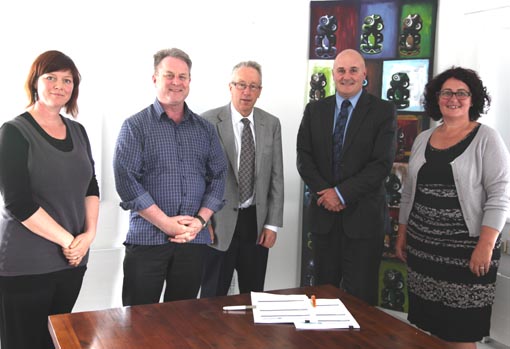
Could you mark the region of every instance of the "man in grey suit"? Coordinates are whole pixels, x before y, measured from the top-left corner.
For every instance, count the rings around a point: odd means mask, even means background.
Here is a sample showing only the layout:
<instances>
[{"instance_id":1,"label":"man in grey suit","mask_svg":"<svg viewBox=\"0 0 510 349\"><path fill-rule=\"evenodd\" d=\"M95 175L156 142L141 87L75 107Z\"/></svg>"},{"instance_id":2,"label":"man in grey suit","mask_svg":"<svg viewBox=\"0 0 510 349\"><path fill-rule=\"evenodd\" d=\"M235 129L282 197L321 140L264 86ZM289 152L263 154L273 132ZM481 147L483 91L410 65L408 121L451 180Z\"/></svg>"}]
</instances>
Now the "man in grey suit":
<instances>
[{"instance_id":1,"label":"man in grey suit","mask_svg":"<svg viewBox=\"0 0 510 349\"><path fill-rule=\"evenodd\" d=\"M225 193L226 204L223 209L213 215L210 230L214 237L214 242L210 246L205 259L201 290L201 297L227 295L235 269L237 271L240 292L263 291L269 249L275 244L278 227L283 226L283 213L284 193L281 127L278 118L254 106L261 93L262 74L260 65L252 61L238 63L233 69L230 85L231 103L206 112L201 115L215 126L228 161L228 166Z\"/></svg>"}]
</instances>

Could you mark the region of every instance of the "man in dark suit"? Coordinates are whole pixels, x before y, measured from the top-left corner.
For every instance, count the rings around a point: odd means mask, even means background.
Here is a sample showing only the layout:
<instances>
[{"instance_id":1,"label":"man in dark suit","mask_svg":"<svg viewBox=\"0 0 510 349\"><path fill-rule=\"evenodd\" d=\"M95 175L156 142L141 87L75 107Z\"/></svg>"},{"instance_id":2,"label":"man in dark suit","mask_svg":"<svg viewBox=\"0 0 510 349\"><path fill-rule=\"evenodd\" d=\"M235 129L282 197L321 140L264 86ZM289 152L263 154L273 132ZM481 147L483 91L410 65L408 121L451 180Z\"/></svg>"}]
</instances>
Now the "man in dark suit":
<instances>
[{"instance_id":1,"label":"man in dark suit","mask_svg":"<svg viewBox=\"0 0 510 349\"><path fill-rule=\"evenodd\" d=\"M310 189L313 198L309 211L312 230L313 257L316 271L317 284L331 284L341 287L349 293L373 305L377 304L378 271L382 253L387 210L384 181L391 170L395 152L396 114L393 104L369 94L362 87L367 74L363 57L355 50L348 49L339 53L334 61L333 72L336 94L319 101L311 102L306 106L297 139L297 168L303 180Z\"/></svg>"},{"instance_id":2,"label":"man in dark suit","mask_svg":"<svg viewBox=\"0 0 510 349\"><path fill-rule=\"evenodd\" d=\"M228 161L228 167L224 199L226 203L223 209L213 215L211 228L214 233L214 242L208 249L205 261L201 289L201 297L227 295L235 269L237 272L240 292L263 291L269 249L275 244L278 227L283 226L283 209L284 193L281 127L278 118L254 106L261 92L262 86L261 66L257 63L252 61L238 63L234 68L230 85L231 103L221 107L205 112L202 116L215 126ZM252 155L250 170L243 170L243 151L245 134L250 139Z\"/></svg>"}]
</instances>

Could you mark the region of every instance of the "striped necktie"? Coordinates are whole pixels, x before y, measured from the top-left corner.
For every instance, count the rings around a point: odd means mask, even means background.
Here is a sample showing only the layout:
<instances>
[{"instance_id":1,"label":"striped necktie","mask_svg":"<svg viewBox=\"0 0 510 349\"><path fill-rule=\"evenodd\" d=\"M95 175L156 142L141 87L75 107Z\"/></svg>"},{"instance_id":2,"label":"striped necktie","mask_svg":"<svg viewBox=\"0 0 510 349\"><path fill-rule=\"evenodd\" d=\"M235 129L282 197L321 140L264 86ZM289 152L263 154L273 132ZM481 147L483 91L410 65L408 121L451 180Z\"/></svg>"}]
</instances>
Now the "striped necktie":
<instances>
[{"instance_id":1,"label":"striped necktie","mask_svg":"<svg viewBox=\"0 0 510 349\"><path fill-rule=\"evenodd\" d=\"M348 109L351 105L351 102L347 99L342 102L340 111L336 119L333 135L333 174L336 181L340 180L341 173L340 172L340 165L346 125L348 117Z\"/></svg>"}]
</instances>

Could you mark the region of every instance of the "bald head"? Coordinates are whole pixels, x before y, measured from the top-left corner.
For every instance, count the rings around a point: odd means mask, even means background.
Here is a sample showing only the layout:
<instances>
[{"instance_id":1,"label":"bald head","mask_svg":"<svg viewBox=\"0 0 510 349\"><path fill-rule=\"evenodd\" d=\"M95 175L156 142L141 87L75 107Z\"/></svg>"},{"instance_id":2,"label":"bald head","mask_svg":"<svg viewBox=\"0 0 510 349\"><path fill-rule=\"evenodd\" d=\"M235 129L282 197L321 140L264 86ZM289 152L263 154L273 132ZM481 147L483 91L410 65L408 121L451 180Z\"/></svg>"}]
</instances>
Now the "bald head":
<instances>
[{"instance_id":1,"label":"bald head","mask_svg":"<svg viewBox=\"0 0 510 349\"><path fill-rule=\"evenodd\" d=\"M361 64L364 68L365 66L365 61L363 56L357 51L353 49L346 49L342 51L336 56L334 64L336 65L340 63L348 60L349 61L358 61L360 66Z\"/></svg>"}]
</instances>

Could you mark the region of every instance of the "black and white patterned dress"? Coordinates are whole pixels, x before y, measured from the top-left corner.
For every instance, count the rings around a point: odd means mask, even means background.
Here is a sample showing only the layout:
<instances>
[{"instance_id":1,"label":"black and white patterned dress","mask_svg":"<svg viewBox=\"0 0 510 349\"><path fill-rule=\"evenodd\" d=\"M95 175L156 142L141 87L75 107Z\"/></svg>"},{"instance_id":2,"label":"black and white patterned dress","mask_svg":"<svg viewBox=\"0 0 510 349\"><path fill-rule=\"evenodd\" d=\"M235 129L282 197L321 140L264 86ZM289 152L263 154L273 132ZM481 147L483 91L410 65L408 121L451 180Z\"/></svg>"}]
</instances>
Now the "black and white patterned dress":
<instances>
[{"instance_id":1,"label":"black and white patterned dress","mask_svg":"<svg viewBox=\"0 0 510 349\"><path fill-rule=\"evenodd\" d=\"M426 162L418 173L416 193L407 228L407 249L409 304L408 321L445 340L455 342L475 342L489 335L491 310L495 294L495 285L500 255L500 239L495 245L489 272L486 276L478 277L469 270L469 262L473 251L478 241L478 237L470 237L461 209L450 163L466 150L478 131L479 125L465 138L457 144L444 150L434 149L429 142L425 154Z\"/></svg>"}]
</instances>

